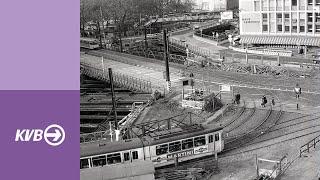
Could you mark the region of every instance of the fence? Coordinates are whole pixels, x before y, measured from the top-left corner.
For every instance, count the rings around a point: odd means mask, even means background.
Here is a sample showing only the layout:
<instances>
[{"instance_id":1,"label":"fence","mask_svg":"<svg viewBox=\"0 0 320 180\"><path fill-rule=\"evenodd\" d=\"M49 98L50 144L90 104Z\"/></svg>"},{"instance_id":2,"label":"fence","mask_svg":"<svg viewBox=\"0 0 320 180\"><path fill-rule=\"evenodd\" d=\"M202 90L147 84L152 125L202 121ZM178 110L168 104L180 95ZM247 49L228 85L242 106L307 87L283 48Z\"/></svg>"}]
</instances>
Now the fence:
<instances>
[{"instance_id":1,"label":"fence","mask_svg":"<svg viewBox=\"0 0 320 180\"><path fill-rule=\"evenodd\" d=\"M320 143L320 135L319 135L304 145L300 147L300 157L302 157L302 155L304 152L308 152L308 153L310 152L310 148L316 148L316 145L319 141Z\"/></svg>"},{"instance_id":2,"label":"fence","mask_svg":"<svg viewBox=\"0 0 320 180\"><path fill-rule=\"evenodd\" d=\"M291 57L292 55L292 51L284 51L276 50L260 49L261 50L257 49L246 49L234 47L230 46L229 48L235 51L245 53L245 52L255 54L261 55L274 56L280 56Z\"/></svg>"},{"instance_id":3,"label":"fence","mask_svg":"<svg viewBox=\"0 0 320 180\"><path fill-rule=\"evenodd\" d=\"M119 87L123 87L128 89L130 90L148 93L152 93L152 86L150 81L142 80L144 79L137 78L116 72L113 72L113 77L114 85ZM81 67L83 68L82 73L88 76L93 77L97 79L102 80L109 82L109 76L102 69L98 68L86 63L82 62L81 63Z\"/></svg>"},{"instance_id":4,"label":"fence","mask_svg":"<svg viewBox=\"0 0 320 180\"><path fill-rule=\"evenodd\" d=\"M179 40L173 38L169 38L169 43L184 49L188 48L190 52L200 56L204 57L219 58L219 54L215 52L209 50L203 49L193 45L189 44L186 43Z\"/></svg>"},{"instance_id":5,"label":"fence","mask_svg":"<svg viewBox=\"0 0 320 180\"><path fill-rule=\"evenodd\" d=\"M132 109L130 113L117 123L119 123L119 129L123 135L124 134L125 134L126 128L130 127L133 124L145 107L149 106L152 102L150 99L145 105L143 102L134 102L132 105ZM104 131L99 131L91 133L81 134L80 137L80 144L83 143L98 141L103 140L107 140L112 138L110 129L108 129ZM136 105L139 104L139 106Z\"/></svg>"}]
</instances>

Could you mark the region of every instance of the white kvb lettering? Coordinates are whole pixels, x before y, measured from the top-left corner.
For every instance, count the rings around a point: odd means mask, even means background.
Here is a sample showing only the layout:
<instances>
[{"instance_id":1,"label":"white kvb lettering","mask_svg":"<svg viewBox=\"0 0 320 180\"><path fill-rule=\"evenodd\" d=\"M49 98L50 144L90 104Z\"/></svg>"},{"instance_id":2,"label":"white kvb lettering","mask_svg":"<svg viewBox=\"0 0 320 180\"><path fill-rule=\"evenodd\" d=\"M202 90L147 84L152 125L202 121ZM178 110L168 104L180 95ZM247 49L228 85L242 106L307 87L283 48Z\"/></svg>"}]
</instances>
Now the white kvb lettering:
<instances>
[{"instance_id":1,"label":"white kvb lettering","mask_svg":"<svg viewBox=\"0 0 320 180\"><path fill-rule=\"evenodd\" d=\"M41 141L42 139L43 130L37 129L34 131L33 141Z\"/></svg>"},{"instance_id":2,"label":"white kvb lettering","mask_svg":"<svg viewBox=\"0 0 320 180\"><path fill-rule=\"evenodd\" d=\"M25 133L25 139L23 140L28 141L29 141L33 135L34 134L34 130L32 128L31 132L28 128Z\"/></svg>"},{"instance_id":3,"label":"white kvb lettering","mask_svg":"<svg viewBox=\"0 0 320 180\"><path fill-rule=\"evenodd\" d=\"M23 134L24 134L26 130L24 128L22 131L19 129L17 129L15 139L15 141L24 141Z\"/></svg>"}]
</instances>

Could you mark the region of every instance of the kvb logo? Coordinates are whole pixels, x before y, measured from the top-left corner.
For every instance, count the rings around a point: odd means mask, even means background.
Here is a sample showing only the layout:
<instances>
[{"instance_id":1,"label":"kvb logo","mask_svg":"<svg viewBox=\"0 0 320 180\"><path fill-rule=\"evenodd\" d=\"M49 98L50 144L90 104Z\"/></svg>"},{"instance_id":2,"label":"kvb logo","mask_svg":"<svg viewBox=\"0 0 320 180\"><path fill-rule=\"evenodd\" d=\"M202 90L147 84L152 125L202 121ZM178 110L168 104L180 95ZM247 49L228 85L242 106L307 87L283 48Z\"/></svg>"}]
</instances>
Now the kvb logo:
<instances>
[{"instance_id":1,"label":"kvb logo","mask_svg":"<svg viewBox=\"0 0 320 180\"><path fill-rule=\"evenodd\" d=\"M31 141L36 142L41 141L43 138L46 142L46 143L52 146L57 146L61 144L64 141L65 137L65 132L63 128L60 125L54 124L50 125L43 131L42 129L17 129L15 139L16 142L21 141L27 142Z\"/></svg>"}]
</instances>

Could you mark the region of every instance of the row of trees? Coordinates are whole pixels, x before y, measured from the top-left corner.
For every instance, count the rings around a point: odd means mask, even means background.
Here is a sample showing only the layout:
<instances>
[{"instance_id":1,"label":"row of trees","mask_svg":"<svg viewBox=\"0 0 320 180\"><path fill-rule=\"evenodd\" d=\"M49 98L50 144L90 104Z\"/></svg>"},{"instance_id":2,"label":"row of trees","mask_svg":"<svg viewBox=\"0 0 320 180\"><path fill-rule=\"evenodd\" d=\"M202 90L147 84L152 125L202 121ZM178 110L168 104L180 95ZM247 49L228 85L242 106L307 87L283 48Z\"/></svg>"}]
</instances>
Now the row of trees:
<instances>
[{"instance_id":1,"label":"row of trees","mask_svg":"<svg viewBox=\"0 0 320 180\"><path fill-rule=\"evenodd\" d=\"M107 22L107 24L111 22L115 24L120 32L125 32L129 28L133 27L134 24L141 23L141 19L147 20L151 16L158 16L160 17L172 13L177 13L190 12L193 6L193 0L80 0L80 20L81 30L84 30L87 23L90 22L94 22L99 26L103 22Z\"/></svg>"}]
</instances>

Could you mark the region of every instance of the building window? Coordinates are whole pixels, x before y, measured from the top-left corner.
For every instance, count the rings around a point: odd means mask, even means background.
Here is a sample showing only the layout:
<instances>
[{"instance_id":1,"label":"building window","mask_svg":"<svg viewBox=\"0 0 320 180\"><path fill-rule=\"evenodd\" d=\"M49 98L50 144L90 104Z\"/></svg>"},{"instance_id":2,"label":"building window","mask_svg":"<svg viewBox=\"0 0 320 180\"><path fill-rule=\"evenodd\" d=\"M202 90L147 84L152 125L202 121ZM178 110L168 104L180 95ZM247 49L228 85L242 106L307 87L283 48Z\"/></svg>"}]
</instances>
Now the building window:
<instances>
[{"instance_id":1,"label":"building window","mask_svg":"<svg viewBox=\"0 0 320 180\"><path fill-rule=\"evenodd\" d=\"M275 0L269 0L269 9L270 11L274 11L276 9L275 6Z\"/></svg>"},{"instance_id":2,"label":"building window","mask_svg":"<svg viewBox=\"0 0 320 180\"><path fill-rule=\"evenodd\" d=\"M181 149L181 142L180 141L176 141L178 142L169 143L169 152L171 152L180 151Z\"/></svg>"},{"instance_id":3,"label":"building window","mask_svg":"<svg viewBox=\"0 0 320 180\"><path fill-rule=\"evenodd\" d=\"M315 22L320 22L320 13L315 13Z\"/></svg>"},{"instance_id":4,"label":"building window","mask_svg":"<svg viewBox=\"0 0 320 180\"><path fill-rule=\"evenodd\" d=\"M292 6L297 6L297 0L292 0Z\"/></svg>"},{"instance_id":5,"label":"building window","mask_svg":"<svg viewBox=\"0 0 320 180\"><path fill-rule=\"evenodd\" d=\"M281 13L277 13L277 18L282 18L282 14Z\"/></svg>"},{"instance_id":6,"label":"building window","mask_svg":"<svg viewBox=\"0 0 320 180\"><path fill-rule=\"evenodd\" d=\"M308 18L308 22L313 22L313 17L312 13L307 13Z\"/></svg>"},{"instance_id":7,"label":"building window","mask_svg":"<svg viewBox=\"0 0 320 180\"><path fill-rule=\"evenodd\" d=\"M285 32L289 32L290 31L290 27L289 26L285 26Z\"/></svg>"},{"instance_id":8,"label":"building window","mask_svg":"<svg viewBox=\"0 0 320 180\"><path fill-rule=\"evenodd\" d=\"M289 11L291 6L291 4L290 0L285 0L285 4L284 2L285 5L284 11L285 9L285 11Z\"/></svg>"},{"instance_id":9,"label":"building window","mask_svg":"<svg viewBox=\"0 0 320 180\"><path fill-rule=\"evenodd\" d=\"M92 160L93 167L101 166L106 165L106 156L99 156L97 157L93 157Z\"/></svg>"},{"instance_id":10,"label":"building window","mask_svg":"<svg viewBox=\"0 0 320 180\"><path fill-rule=\"evenodd\" d=\"M301 10L305 10L306 4L305 5L306 1L304 0L300 0L299 3L299 9Z\"/></svg>"},{"instance_id":11,"label":"building window","mask_svg":"<svg viewBox=\"0 0 320 180\"><path fill-rule=\"evenodd\" d=\"M125 152L124 155L124 161L129 161L130 159L130 153L129 152Z\"/></svg>"},{"instance_id":12,"label":"building window","mask_svg":"<svg viewBox=\"0 0 320 180\"><path fill-rule=\"evenodd\" d=\"M262 14L263 19L267 19L267 14L265 13Z\"/></svg>"},{"instance_id":13,"label":"building window","mask_svg":"<svg viewBox=\"0 0 320 180\"><path fill-rule=\"evenodd\" d=\"M277 30L278 32L282 32L282 25L277 25Z\"/></svg>"},{"instance_id":14,"label":"building window","mask_svg":"<svg viewBox=\"0 0 320 180\"><path fill-rule=\"evenodd\" d=\"M195 147L201 146L206 144L205 136L200 136L202 137L198 137L194 138L194 143Z\"/></svg>"},{"instance_id":15,"label":"building window","mask_svg":"<svg viewBox=\"0 0 320 180\"><path fill-rule=\"evenodd\" d=\"M263 25L263 32L267 32L268 30L268 25Z\"/></svg>"},{"instance_id":16,"label":"building window","mask_svg":"<svg viewBox=\"0 0 320 180\"><path fill-rule=\"evenodd\" d=\"M268 10L267 7L268 0L262 0L262 9L263 11L267 11Z\"/></svg>"},{"instance_id":17,"label":"building window","mask_svg":"<svg viewBox=\"0 0 320 180\"><path fill-rule=\"evenodd\" d=\"M168 152L168 144L162 144L164 145L160 145L156 146L156 155L158 155L167 154Z\"/></svg>"},{"instance_id":18,"label":"building window","mask_svg":"<svg viewBox=\"0 0 320 180\"><path fill-rule=\"evenodd\" d=\"M132 159L135 159L133 160L138 159L138 151L133 151L132 154Z\"/></svg>"},{"instance_id":19,"label":"building window","mask_svg":"<svg viewBox=\"0 0 320 180\"><path fill-rule=\"evenodd\" d=\"M312 25L308 25L308 32L313 32L312 27Z\"/></svg>"},{"instance_id":20,"label":"building window","mask_svg":"<svg viewBox=\"0 0 320 180\"><path fill-rule=\"evenodd\" d=\"M286 19L289 19L290 17L289 13L285 13L284 16Z\"/></svg>"},{"instance_id":21,"label":"building window","mask_svg":"<svg viewBox=\"0 0 320 180\"><path fill-rule=\"evenodd\" d=\"M262 14L263 22L267 22L268 21L267 14L265 13Z\"/></svg>"},{"instance_id":22,"label":"building window","mask_svg":"<svg viewBox=\"0 0 320 180\"><path fill-rule=\"evenodd\" d=\"M316 29L316 33L320 33L320 25L316 25L315 27Z\"/></svg>"},{"instance_id":23,"label":"building window","mask_svg":"<svg viewBox=\"0 0 320 180\"><path fill-rule=\"evenodd\" d=\"M305 26L300 26L300 30L298 31L302 32L305 32Z\"/></svg>"},{"instance_id":24,"label":"building window","mask_svg":"<svg viewBox=\"0 0 320 180\"><path fill-rule=\"evenodd\" d=\"M297 33L297 26L292 26L292 33Z\"/></svg>"},{"instance_id":25,"label":"building window","mask_svg":"<svg viewBox=\"0 0 320 180\"><path fill-rule=\"evenodd\" d=\"M308 5L313 5L313 0L308 0Z\"/></svg>"},{"instance_id":26,"label":"building window","mask_svg":"<svg viewBox=\"0 0 320 180\"><path fill-rule=\"evenodd\" d=\"M255 0L254 3L254 10L256 11L260 11L260 0Z\"/></svg>"},{"instance_id":27,"label":"building window","mask_svg":"<svg viewBox=\"0 0 320 180\"><path fill-rule=\"evenodd\" d=\"M191 138L192 139L182 140L182 147L183 151L185 149L193 148L193 139Z\"/></svg>"},{"instance_id":28,"label":"building window","mask_svg":"<svg viewBox=\"0 0 320 180\"><path fill-rule=\"evenodd\" d=\"M320 0L315 0L316 5L320 5Z\"/></svg>"},{"instance_id":29,"label":"building window","mask_svg":"<svg viewBox=\"0 0 320 180\"><path fill-rule=\"evenodd\" d=\"M283 4L282 5L283 1L284 0L276 0L276 6L277 10L282 10Z\"/></svg>"},{"instance_id":30,"label":"building window","mask_svg":"<svg viewBox=\"0 0 320 180\"><path fill-rule=\"evenodd\" d=\"M121 157L120 153L116 153L114 154L108 154L107 156L107 160L108 164L122 163L121 162Z\"/></svg>"}]
</instances>

